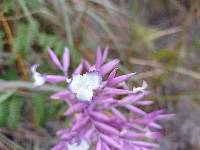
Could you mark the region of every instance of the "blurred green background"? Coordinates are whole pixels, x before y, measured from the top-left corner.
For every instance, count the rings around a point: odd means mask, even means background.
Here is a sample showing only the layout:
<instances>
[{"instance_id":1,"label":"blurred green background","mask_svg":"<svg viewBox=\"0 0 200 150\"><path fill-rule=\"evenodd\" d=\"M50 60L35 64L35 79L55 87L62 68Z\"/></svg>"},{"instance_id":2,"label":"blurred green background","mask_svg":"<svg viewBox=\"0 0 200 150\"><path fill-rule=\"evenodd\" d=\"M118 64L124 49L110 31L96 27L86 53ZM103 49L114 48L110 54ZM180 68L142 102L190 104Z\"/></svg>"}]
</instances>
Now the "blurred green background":
<instances>
[{"instance_id":1,"label":"blurred green background","mask_svg":"<svg viewBox=\"0 0 200 150\"><path fill-rule=\"evenodd\" d=\"M69 47L71 51L71 70L81 61L78 59L83 57L93 61L96 47L101 45L102 48L109 47L109 58L119 57L121 61L119 68L120 73L137 72L137 75L131 79L130 86L141 84L142 80L146 80L152 93L148 98L156 101L156 107L167 108L168 110L176 112L176 105L185 99L190 100L191 105L199 105L200 94L200 1L198 0L88 0L4 0L0 5L0 127L0 147L1 149L16 150L46 150L56 141L55 131L62 127L63 122L68 122L62 115L66 108L61 101L53 101L48 98L51 93L56 91L59 87L55 86L45 87L39 91L31 87L31 83L30 66L36 63L41 65L40 71L51 74L60 73L51 62L47 53L47 48L52 47L58 56L62 55L65 46Z\"/></svg>"}]
</instances>

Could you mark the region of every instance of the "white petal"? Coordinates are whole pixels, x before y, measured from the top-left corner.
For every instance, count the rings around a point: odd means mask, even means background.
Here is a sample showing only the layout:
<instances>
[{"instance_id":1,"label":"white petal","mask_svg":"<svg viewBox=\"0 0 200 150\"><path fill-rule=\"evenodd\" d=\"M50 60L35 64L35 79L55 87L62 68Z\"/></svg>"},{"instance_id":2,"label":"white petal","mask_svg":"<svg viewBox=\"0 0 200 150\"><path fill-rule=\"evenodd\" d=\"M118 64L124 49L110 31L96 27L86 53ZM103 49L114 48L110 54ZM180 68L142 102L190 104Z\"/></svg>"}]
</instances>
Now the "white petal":
<instances>
[{"instance_id":1,"label":"white petal","mask_svg":"<svg viewBox=\"0 0 200 150\"><path fill-rule=\"evenodd\" d=\"M40 65L36 64L31 67L32 77L34 81L34 85L35 87L40 86L44 84L46 80L44 76L37 72L36 70L39 66Z\"/></svg>"},{"instance_id":2,"label":"white petal","mask_svg":"<svg viewBox=\"0 0 200 150\"><path fill-rule=\"evenodd\" d=\"M68 150L89 150L89 146L90 147L88 143L84 140L83 139L79 145L77 144L67 144Z\"/></svg>"},{"instance_id":3,"label":"white petal","mask_svg":"<svg viewBox=\"0 0 200 150\"><path fill-rule=\"evenodd\" d=\"M101 80L101 76L99 76L99 74L95 72L89 73L88 73L81 75L74 75L72 78L72 80L69 86L70 90L71 88L72 93L76 94L76 97L81 100L86 101L90 101L92 98L93 94L93 90L98 89L96 88L100 87Z\"/></svg>"},{"instance_id":4,"label":"white petal","mask_svg":"<svg viewBox=\"0 0 200 150\"><path fill-rule=\"evenodd\" d=\"M83 148L82 150L89 150L89 146L90 147L88 143L84 140L83 141L82 139L81 144Z\"/></svg>"},{"instance_id":5,"label":"white petal","mask_svg":"<svg viewBox=\"0 0 200 150\"><path fill-rule=\"evenodd\" d=\"M152 135L152 131L151 133L150 129L147 128L146 131L145 136L151 139L153 138Z\"/></svg>"},{"instance_id":6,"label":"white petal","mask_svg":"<svg viewBox=\"0 0 200 150\"><path fill-rule=\"evenodd\" d=\"M146 82L146 81L143 80L142 86L140 87L133 87L133 93L143 92L147 89L148 85Z\"/></svg>"},{"instance_id":7,"label":"white petal","mask_svg":"<svg viewBox=\"0 0 200 150\"><path fill-rule=\"evenodd\" d=\"M86 79L87 83L92 90L97 89L100 85L102 79L100 75L98 73L92 72L93 73L88 73L83 75L84 78Z\"/></svg>"},{"instance_id":8,"label":"white petal","mask_svg":"<svg viewBox=\"0 0 200 150\"><path fill-rule=\"evenodd\" d=\"M81 87L83 83L83 76L81 75L74 75L71 82L69 86L71 90L73 93L77 93L78 91Z\"/></svg>"},{"instance_id":9,"label":"white petal","mask_svg":"<svg viewBox=\"0 0 200 150\"><path fill-rule=\"evenodd\" d=\"M148 86L148 85L145 80L143 80L142 86L145 90Z\"/></svg>"},{"instance_id":10,"label":"white petal","mask_svg":"<svg viewBox=\"0 0 200 150\"><path fill-rule=\"evenodd\" d=\"M83 87L79 89L77 94L76 97L81 100L84 101L90 101L92 99L93 95L93 91L85 88L86 87Z\"/></svg>"},{"instance_id":11,"label":"white petal","mask_svg":"<svg viewBox=\"0 0 200 150\"><path fill-rule=\"evenodd\" d=\"M35 87L40 86L44 84L46 80L45 81L45 77L40 74L34 74L33 77L34 81L34 85Z\"/></svg>"}]
</instances>

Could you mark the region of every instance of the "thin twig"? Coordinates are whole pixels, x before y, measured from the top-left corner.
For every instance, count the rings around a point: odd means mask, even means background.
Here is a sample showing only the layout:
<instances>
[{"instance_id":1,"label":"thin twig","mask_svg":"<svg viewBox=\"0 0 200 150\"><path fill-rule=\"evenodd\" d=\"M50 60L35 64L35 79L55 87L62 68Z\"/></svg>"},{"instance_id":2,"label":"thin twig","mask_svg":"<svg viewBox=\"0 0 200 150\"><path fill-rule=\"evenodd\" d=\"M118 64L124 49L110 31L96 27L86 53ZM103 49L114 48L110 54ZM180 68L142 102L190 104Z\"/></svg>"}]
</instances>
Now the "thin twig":
<instances>
[{"instance_id":1,"label":"thin twig","mask_svg":"<svg viewBox=\"0 0 200 150\"><path fill-rule=\"evenodd\" d=\"M3 18L4 21L1 21L2 23L3 28L6 35L9 46L11 47L16 58L17 65L20 73L21 73L23 81L24 80L28 80L28 73L26 69L24 61L20 53L14 48L13 47L13 36L9 25L4 16L3 12L0 12L0 18Z\"/></svg>"},{"instance_id":2,"label":"thin twig","mask_svg":"<svg viewBox=\"0 0 200 150\"><path fill-rule=\"evenodd\" d=\"M63 90L65 89L57 86L49 85L44 85L40 87L34 87L32 82L22 81L10 81L0 80L0 92L3 92L11 90L27 90L34 91L49 92L58 92Z\"/></svg>"}]
</instances>

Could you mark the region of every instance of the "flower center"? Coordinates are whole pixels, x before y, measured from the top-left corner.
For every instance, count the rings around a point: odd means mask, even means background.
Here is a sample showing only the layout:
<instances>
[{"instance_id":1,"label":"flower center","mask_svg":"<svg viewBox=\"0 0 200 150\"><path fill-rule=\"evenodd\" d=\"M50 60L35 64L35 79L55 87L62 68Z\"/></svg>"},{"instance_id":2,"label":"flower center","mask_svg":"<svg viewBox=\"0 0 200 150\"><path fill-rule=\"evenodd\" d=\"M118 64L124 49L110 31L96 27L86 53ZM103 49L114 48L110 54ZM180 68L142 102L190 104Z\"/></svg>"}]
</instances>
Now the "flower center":
<instances>
[{"instance_id":1,"label":"flower center","mask_svg":"<svg viewBox=\"0 0 200 150\"><path fill-rule=\"evenodd\" d=\"M86 101L90 101L92 99L93 95L93 90L96 90L100 86L102 79L102 77L96 72L88 72L88 73L81 75L79 74L73 75L71 83L70 82L69 87L72 92L72 93L76 94L76 96L79 100Z\"/></svg>"}]
</instances>

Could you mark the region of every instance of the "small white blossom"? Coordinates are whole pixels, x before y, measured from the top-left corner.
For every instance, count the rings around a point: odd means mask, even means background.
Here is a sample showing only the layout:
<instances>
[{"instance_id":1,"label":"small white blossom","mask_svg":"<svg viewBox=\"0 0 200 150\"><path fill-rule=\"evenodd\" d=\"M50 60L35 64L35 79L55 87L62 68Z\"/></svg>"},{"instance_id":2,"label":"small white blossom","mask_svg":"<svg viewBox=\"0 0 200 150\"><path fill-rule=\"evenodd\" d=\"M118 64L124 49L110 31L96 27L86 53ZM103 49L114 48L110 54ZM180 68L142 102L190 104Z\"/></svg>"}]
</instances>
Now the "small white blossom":
<instances>
[{"instance_id":1,"label":"small white blossom","mask_svg":"<svg viewBox=\"0 0 200 150\"><path fill-rule=\"evenodd\" d=\"M95 72L90 72L92 73L88 73L81 75L74 75L72 78L72 80L69 86L73 94L74 93L75 93L77 98L83 101L90 101L92 99L93 95L93 90L94 90L100 87L101 79L100 75L99 74Z\"/></svg>"},{"instance_id":2,"label":"small white blossom","mask_svg":"<svg viewBox=\"0 0 200 150\"><path fill-rule=\"evenodd\" d=\"M43 85L45 82L45 77L43 75L36 71L36 70L39 66L40 65L36 64L31 67L32 77L34 81L34 85L35 87Z\"/></svg>"},{"instance_id":3,"label":"small white blossom","mask_svg":"<svg viewBox=\"0 0 200 150\"><path fill-rule=\"evenodd\" d=\"M148 138L153 139L153 137L152 133L149 128L146 128L146 131L145 136Z\"/></svg>"},{"instance_id":4,"label":"small white blossom","mask_svg":"<svg viewBox=\"0 0 200 150\"><path fill-rule=\"evenodd\" d=\"M82 140L80 144L75 143L77 144L67 144L68 150L89 150L89 144L84 140Z\"/></svg>"},{"instance_id":5,"label":"small white blossom","mask_svg":"<svg viewBox=\"0 0 200 150\"><path fill-rule=\"evenodd\" d=\"M133 93L143 92L147 89L148 85L146 82L146 81L143 80L142 86L140 87L133 87Z\"/></svg>"}]
</instances>

